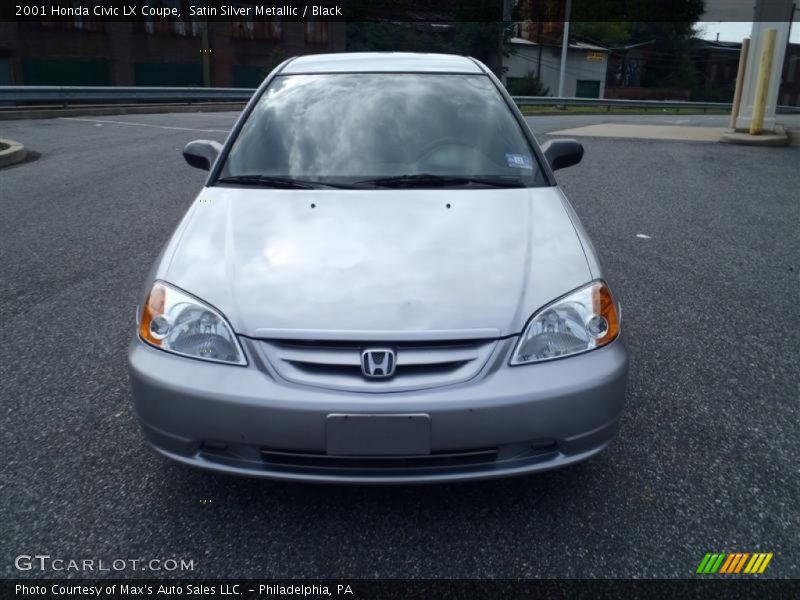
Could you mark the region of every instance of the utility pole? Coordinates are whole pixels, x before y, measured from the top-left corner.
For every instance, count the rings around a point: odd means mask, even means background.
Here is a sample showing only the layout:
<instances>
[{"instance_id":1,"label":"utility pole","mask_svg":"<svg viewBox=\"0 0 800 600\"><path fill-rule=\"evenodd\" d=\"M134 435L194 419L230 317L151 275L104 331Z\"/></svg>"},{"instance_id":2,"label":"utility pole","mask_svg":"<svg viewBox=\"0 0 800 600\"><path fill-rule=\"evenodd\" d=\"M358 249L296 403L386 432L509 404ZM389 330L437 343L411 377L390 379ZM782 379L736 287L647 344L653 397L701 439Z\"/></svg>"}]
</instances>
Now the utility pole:
<instances>
[{"instance_id":1,"label":"utility pole","mask_svg":"<svg viewBox=\"0 0 800 600\"><path fill-rule=\"evenodd\" d=\"M211 74L210 53L211 51L209 41L209 24L207 20L205 20L200 23L201 35L201 49L203 76L203 83L204 87L211 87ZM204 8L207 4L205 0L203 0L202 5Z\"/></svg>"},{"instance_id":2,"label":"utility pole","mask_svg":"<svg viewBox=\"0 0 800 600\"><path fill-rule=\"evenodd\" d=\"M564 97L564 87L566 66L569 41L569 33L571 6L571 0L566 0L566 6L565 11L561 59L558 92L558 97Z\"/></svg>"},{"instance_id":3,"label":"utility pole","mask_svg":"<svg viewBox=\"0 0 800 600\"><path fill-rule=\"evenodd\" d=\"M537 79L541 82L542 79L541 74L542 61L543 41L543 21L542 23L543 13L540 8L537 18L537 41L538 46L537 75Z\"/></svg>"},{"instance_id":4,"label":"utility pole","mask_svg":"<svg viewBox=\"0 0 800 600\"><path fill-rule=\"evenodd\" d=\"M499 33L497 66L497 77L505 84L506 80L503 67L503 61L505 49L505 34L506 28L512 20L511 13L511 0L503 0L502 13L502 21Z\"/></svg>"}]
</instances>

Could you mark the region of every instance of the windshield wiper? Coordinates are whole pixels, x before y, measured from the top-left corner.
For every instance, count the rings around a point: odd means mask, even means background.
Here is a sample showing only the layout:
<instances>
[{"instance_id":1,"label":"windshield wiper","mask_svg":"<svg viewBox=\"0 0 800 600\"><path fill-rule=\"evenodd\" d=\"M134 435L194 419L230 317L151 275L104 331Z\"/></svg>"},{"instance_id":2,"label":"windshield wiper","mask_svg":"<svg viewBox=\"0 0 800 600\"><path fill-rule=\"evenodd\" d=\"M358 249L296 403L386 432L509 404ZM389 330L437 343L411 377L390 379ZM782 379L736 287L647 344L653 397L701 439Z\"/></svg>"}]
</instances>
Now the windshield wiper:
<instances>
[{"instance_id":1,"label":"windshield wiper","mask_svg":"<svg viewBox=\"0 0 800 600\"><path fill-rule=\"evenodd\" d=\"M356 185L372 185L382 187L426 187L430 186L441 187L475 185L480 185L490 187L496 187L511 188L524 187L524 183L517 178L491 177L451 176L447 176L423 173L380 178L358 181Z\"/></svg>"},{"instance_id":2,"label":"windshield wiper","mask_svg":"<svg viewBox=\"0 0 800 600\"><path fill-rule=\"evenodd\" d=\"M257 175L239 175L235 176L229 176L218 179L216 183L244 185L273 188L288 189L315 189L320 187L337 188L350 188L353 186L342 185L322 182L318 181L304 180L288 177Z\"/></svg>"}]
</instances>

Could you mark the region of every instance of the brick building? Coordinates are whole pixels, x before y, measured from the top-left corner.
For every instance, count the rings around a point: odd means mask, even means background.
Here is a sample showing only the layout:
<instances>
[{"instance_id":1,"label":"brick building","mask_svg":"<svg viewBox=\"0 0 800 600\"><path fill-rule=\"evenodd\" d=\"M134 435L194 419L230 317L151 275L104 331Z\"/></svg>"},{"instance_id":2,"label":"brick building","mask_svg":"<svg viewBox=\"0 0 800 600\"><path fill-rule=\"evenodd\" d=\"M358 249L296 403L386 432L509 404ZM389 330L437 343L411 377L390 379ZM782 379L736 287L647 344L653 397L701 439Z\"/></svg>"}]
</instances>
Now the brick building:
<instances>
[{"instance_id":1,"label":"brick building","mask_svg":"<svg viewBox=\"0 0 800 600\"><path fill-rule=\"evenodd\" d=\"M698 70L698 90L694 99L729 102L733 97L742 42L725 42L705 40L696 40L696 51L694 55ZM779 105L792 106L800 106L800 44L790 43L782 48L776 48L776 55L782 54L784 59L777 101Z\"/></svg>"},{"instance_id":2,"label":"brick building","mask_svg":"<svg viewBox=\"0 0 800 600\"><path fill-rule=\"evenodd\" d=\"M259 84L272 67L285 58L296 55L345 51L345 22L286 22L257 20L246 22L197 21L193 20L110 22L87 18L75 18L56 22L0 22L0 85L63 85L178 86L253 87Z\"/></svg>"},{"instance_id":3,"label":"brick building","mask_svg":"<svg viewBox=\"0 0 800 600\"><path fill-rule=\"evenodd\" d=\"M800 44L791 43L787 45L781 82L778 95L778 103L782 105L791 106L800 106Z\"/></svg>"}]
</instances>

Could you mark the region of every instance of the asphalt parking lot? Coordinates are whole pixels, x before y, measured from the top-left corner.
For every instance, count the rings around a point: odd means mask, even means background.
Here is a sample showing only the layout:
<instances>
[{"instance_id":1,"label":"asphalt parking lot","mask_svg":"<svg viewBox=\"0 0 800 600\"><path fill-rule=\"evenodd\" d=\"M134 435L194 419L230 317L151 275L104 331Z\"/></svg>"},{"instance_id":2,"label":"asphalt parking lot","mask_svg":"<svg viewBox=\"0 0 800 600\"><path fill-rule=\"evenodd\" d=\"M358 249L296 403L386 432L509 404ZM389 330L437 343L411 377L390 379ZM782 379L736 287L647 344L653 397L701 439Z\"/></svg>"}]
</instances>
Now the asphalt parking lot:
<instances>
[{"instance_id":1,"label":"asphalt parking lot","mask_svg":"<svg viewBox=\"0 0 800 600\"><path fill-rule=\"evenodd\" d=\"M15 139L41 155L37 160L0 171L0 315L2 319L0 433L5 459L0 475L0 572L5 577L43 575L14 569L16 555L42 553L64 558L182 558L196 561L192 577L690 577L706 552L774 552L766 577L800 577L800 255L799 148L751 148L719 144L584 138L585 161L557 175L600 252L624 309L623 329L633 358L627 408L618 440L604 454L576 467L526 478L432 487L327 487L231 478L199 472L166 461L144 446L131 405L126 372L126 346L133 332L136 296L148 268L202 184L205 174L184 164L180 149L193 138L224 139L236 115L188 113L0 122L0 137ZM535 134L597 122L670 122L724 124L726 117L530 117ZM126 571L117 576L146 576L154 574Z\"/></svg>"}]
</instances>

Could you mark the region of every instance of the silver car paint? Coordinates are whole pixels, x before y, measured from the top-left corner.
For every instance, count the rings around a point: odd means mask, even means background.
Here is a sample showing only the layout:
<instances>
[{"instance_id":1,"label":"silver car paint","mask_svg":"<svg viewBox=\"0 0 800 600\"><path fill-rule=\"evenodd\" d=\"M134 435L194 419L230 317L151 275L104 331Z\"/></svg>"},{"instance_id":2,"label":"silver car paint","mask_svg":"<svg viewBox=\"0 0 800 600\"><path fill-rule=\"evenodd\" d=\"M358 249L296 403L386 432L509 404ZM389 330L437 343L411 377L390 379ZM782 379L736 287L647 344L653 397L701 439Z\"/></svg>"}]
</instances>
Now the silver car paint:
<instances>
[{"instance_id":1,"label":"silver car paint","mask_svg":"<svg viewBox=\"0 0 800 600\"><path fill-rule=\"evenodd\" d=\"M606 347L566 359L516 367L507 366L519 333L534 310L582 284L604 277L597 255L572 207L557 186L515 190L429 190L288 191L214 187L204 188L153 265L138 302L143 302L155 278L164 279L221 308L239 335L249 363L245 369L184 358L150 347L134 335L129 348L129 370L136 410L146 439L159 452L181 463L229 474L318 482L398 484L469 480L517 475L561 467L592 457L608 445L618 429L627 384L628 356L621 336ZM439 388L365 394L307 386L283 379L269 363L260 338L339 339L349 337L378 342L393 339L453 339L502 335L489 359L475 378ZM328 467L292 470L270 468L259 460L258 447L285 448L325 454L327 416L333 413L375 414L424 413L431 417L431 449L434 453L489 446L498 448L497 462L468 468L390 469L362 472ZM480 62L455 56L376 53L311 56L288 60L275 70L294 73L358 71L482 72L501 85ZM542 459L524 460L517 453L537 440L555 440L558 450ZM239 444L244 453L234 460L222 459L203 449L208 441ZM259 96L257 92L226 142L226 149ZM413 251L406 262L400 256L407 245ZM549 182L553 174L543 166Z\"/></svg>"},{"instance_id":2,"label":"silver car paint","mask_svg":"<svg viewBox=\"0 0 800 600\"><path fill-rule=\"evenodd\" d=\"M345 393L293 384L278 377L256 350L257 340L241 339L252 363L246 368L207 363L166 353L133 339L129 351L129 366L137 413L146 439L162 454L190 465L224 473L286 480L370 484L393 484L472 480L516 475L562 467L586 459L602 451L615 436L624 402L629 358L621 338L600 349L566 359L516 367L506 364L517 338L504 339L478 378L457 385L411 392L372 394ZM313 452L324 455L326 444L326 416L332 413L377 414L423 412L431 416L431 448L433 452L477 448L496 447L502 452L514 452L518 445L537 440L557 440L558 452L544 462L515 462L514 457L477 469L387 469L363 473L346 469L321 468L291 471L270 469L259 462L257 454L234 461L219 460L203 450L201 443L209 440L242 445L250 450L263 447Z\"/></svg>"},{"instance_id":3,"label":"silver car paint","mask_svg":"<svg viewBox=\"0 0 800 600\"><path fill-rule=\"evenodd\" d=\"M558 188L551 187L493 190L351 190L315 191L209 187L202 191L167 250L156 276L192 293L223 311L237 333L253 337L297 337L299 331L319 330L315 338L362 339L365 331L387 332L383 339L403 339L404 332L447 330L453 340L459 330L488 330L485 335L471 337L500 337L519 332L534 310L594 278Z\"/></svg>"},{"instance_id":4,"label":"silver car paint","mask_svg":"<svg viewBox=\"0 0 800 600\"><path fill-rule=\"evenodd\" d=\"M465 73L480 74L487 71L479 61L461 56L433 53L381 52L362 52L360 53L339 53L308 55L298 57L286 63L280 73L285 74L329 73L350 72L387 72Z\"/></svg>"}]
</instances>

